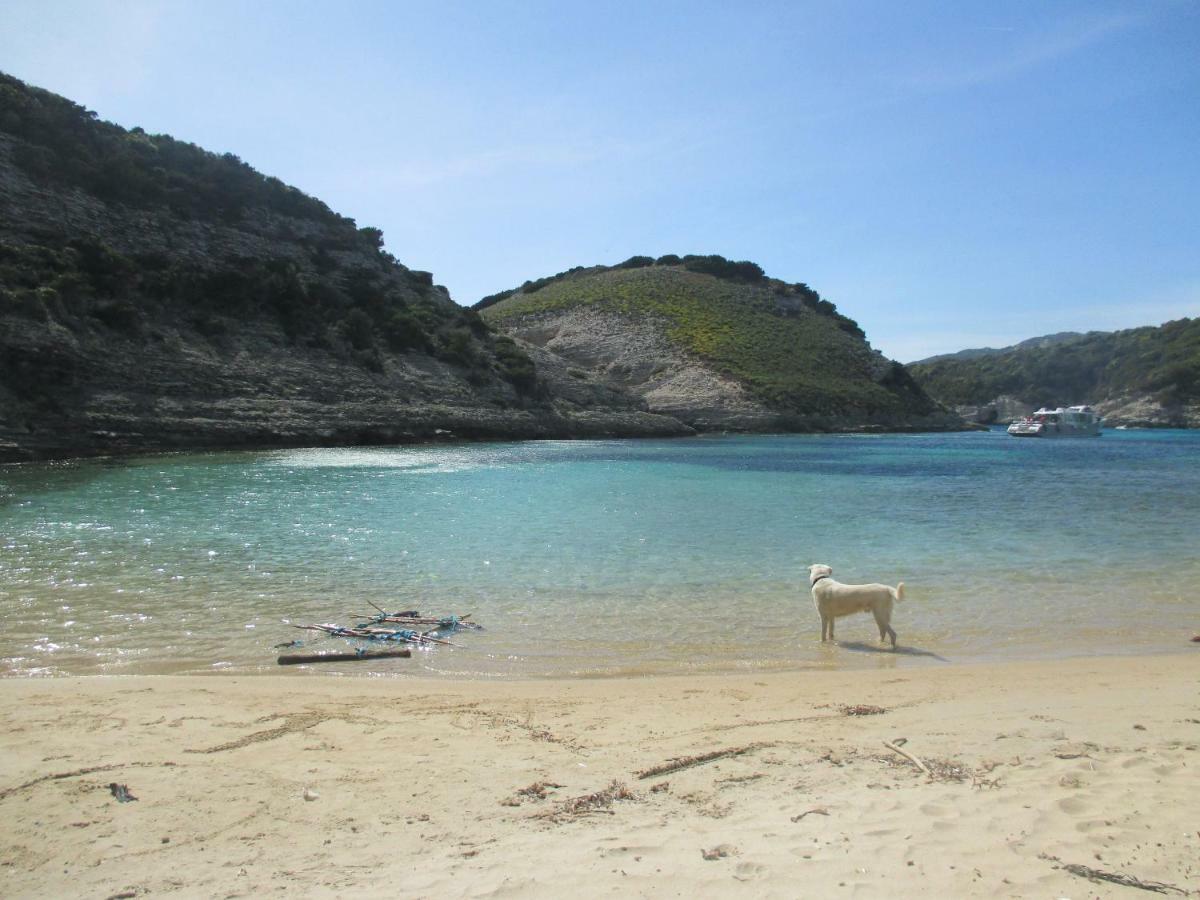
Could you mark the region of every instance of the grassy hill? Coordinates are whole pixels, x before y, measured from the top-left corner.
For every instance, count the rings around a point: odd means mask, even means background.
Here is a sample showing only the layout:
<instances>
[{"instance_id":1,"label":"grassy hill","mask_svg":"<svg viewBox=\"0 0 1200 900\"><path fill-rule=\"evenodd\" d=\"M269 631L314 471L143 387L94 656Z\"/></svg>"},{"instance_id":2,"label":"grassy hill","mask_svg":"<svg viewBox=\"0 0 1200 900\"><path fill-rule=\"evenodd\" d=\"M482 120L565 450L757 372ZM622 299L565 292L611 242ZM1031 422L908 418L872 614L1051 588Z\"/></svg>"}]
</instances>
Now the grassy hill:
<instances>
[{"instance_id":1,"label":"grassy hill","mask_svg":"<svg viewBox=\"0 0 1200 900\"><path fill-rule=\"evenodd\" d=\"M1156 327L1146 327L1113 332L1093 332L1046 345L1028 341L1016 347L963 359L947 358L909 365L912 375L926 391L941 402L953 405L984 404L1004 394L1031 405L1088 403L1098 405L1127 396L1144 396L1164 407L1200 403L1200 319L1181 319Z\"/></svg>"},{"instance_id":2,"label":"grassy hill","mask_svg":"<svg viewBox=\"0 0 1200 900\"><path fill-rule=\"evenodd\" d=\"M728 261L719 256L659 257L636 257L618 266L574 269L486 298L476 305L487 322L502 331L511 331L528 322L584 308L620 315L634 327L647 326L660 330L674 348L700 360L720 375L737 381L755 398L775 410L807 416L874 418L891 422L939 411L901 366L871 350L857 324L805 284L790 284L766 277L754 263Z\"/></svg>"}]
</instances>

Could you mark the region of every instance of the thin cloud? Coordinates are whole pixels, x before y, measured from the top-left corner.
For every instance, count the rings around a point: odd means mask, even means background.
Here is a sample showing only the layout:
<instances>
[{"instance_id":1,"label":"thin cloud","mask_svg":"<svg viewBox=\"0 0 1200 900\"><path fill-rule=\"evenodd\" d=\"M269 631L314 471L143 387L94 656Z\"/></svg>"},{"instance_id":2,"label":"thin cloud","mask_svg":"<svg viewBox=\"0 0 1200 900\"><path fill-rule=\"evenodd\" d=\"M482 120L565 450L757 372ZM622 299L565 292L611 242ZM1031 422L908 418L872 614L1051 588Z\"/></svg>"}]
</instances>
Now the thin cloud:
<instances>
[{"instance_id":1,"label":"thin cloud","mask_svg":"<svg viewBox=\"0 0 1200 900\"><path fill-rule=\"evenodd\" d=\"M1048 32L1043 32L1017 42L1002 56L956 67L948 65L919 73L905 80L909 87L929 91L945 91L962 89L1009 80L1100 43L1117 33L1132 27L1140 20L1131 14L1117 14L1059 26Z\"/></svg>"}]
</instances>

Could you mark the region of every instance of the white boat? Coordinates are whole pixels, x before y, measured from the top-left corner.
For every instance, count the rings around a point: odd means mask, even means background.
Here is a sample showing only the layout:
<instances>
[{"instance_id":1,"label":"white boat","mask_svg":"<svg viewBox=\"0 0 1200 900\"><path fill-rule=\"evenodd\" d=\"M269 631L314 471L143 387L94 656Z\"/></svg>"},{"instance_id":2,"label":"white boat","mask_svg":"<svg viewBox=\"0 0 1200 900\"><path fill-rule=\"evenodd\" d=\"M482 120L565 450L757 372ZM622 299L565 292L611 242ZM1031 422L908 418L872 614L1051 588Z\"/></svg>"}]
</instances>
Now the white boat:
<instances>
[{"instance_id":1,"label":"white boat","mask_svg":"<svg viewBox=\"0 0 1200 900\"><path fill-rule=\"evenodd\" d=\"M1059 407L1054 409L1042 408L1033 414L1013 422L1007 429L1009 435L1020 437L1087 437L1100 435L1103 419L1089 406L1080 405L1065 408Z\"/></svg>"}]
</instances>

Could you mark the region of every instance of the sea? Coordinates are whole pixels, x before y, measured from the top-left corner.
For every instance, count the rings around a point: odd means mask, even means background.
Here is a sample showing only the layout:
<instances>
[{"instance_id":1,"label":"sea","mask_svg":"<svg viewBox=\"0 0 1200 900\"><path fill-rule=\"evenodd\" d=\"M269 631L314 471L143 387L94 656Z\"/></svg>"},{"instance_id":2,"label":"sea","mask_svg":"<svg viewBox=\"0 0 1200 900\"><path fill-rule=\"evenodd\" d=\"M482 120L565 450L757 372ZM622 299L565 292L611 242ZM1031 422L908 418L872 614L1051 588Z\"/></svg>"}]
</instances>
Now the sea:
<instances>
[{"instance_id":1,"label":"sea","mask_svg":"<svg viewBox=\"0 0 1200 900\"><path fill-rule=\"evenodd\" d=\"M1200 624L1200 432L1113 430L1087 440L1015 439L997 430L950 434L717 436L690 439L558 441L187 454L0 466L0 676L38 676L215 673L524 679L875 668L1188 651ZM452 644L417 650L411 658L279 669L280 653L354 649L361 644L294 626L362 623L378 609L465 616L484 627L446 635ZM899 648L884 647L869 614L838 620L836 644L823 643L806 576L810 563L827 563L843 583L905 582L907 599L893 613Z\"/></svg>"}]
</instances>

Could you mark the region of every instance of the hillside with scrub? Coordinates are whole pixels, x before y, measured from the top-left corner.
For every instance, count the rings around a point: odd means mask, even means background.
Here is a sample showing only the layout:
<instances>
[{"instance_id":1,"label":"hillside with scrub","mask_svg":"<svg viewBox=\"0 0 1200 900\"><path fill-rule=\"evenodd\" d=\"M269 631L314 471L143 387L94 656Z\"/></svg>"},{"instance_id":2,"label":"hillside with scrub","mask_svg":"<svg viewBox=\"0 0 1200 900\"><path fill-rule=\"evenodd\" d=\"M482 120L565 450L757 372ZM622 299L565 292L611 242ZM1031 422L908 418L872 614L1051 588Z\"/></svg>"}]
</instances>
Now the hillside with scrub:
<instances>
[{"instance_id":1,"label":"hillside with scrub","mask_svg":"<svg viewBox=\"0 0 1200 900\"><path fill-rule=\"evenodd\" d=\"M985 422L998 408L1023 412L1039 407L1087 403L1097 408L1112 425L1200 427L1200 319L1185 318L1157 326L1030 340L1011 348L975 352L968 357L945 357L909 365L912 375L931 396Z\"/></svg>"},{"instance_id":2,"label":"hillside with scrub","mask_svg":"<svg viewBox=\"0 0 1200 900\"><path fill-rule=\"evenodd\" d=\"M951 418L914 383L905 368L871 349L858 325L807 285L769 278L758 265L711 256L635 257L619 265L572 269L483 299L475 307L492 327L516 339L558 354L584 373L599 375L646 400L650 410L672 415L699 429L792 430L945 427Z\"/></svg>"},{"instance_id":3,"label":"hillside with scrub","mask_svg":"<svg viewBox=\"0 0 1200 900\"><path fill-rule=\"evenodd\" d=\"M429 272L407 268L384 249L382 232L335 213L318 199L255 170L232 154L213 153L169 136L120 127L65 98L0 73L0 355L0 461L183 448L384 443L440 437L548 437L688 433L676 420L653 416L605 386L572 380L566 393L554 391L554 365L541 374L530 355L452 299Z\"/></svg>"}]
</instances>

